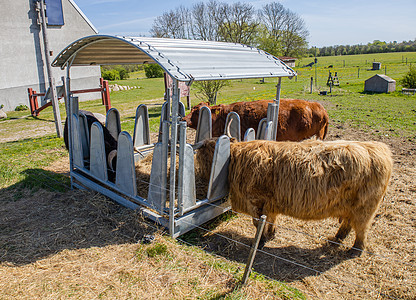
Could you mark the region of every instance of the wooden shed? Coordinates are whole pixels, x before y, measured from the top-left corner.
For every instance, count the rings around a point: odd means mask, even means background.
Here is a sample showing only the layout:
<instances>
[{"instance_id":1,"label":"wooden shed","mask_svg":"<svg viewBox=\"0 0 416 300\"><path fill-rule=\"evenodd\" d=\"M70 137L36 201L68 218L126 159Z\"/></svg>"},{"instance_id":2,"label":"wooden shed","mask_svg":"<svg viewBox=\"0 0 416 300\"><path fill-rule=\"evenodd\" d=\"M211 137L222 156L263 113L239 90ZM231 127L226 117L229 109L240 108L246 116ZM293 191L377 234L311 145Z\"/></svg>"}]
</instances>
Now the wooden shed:
<instances>
[{"instance_id":1,"label":"wooden shed","mask_svg":"<svg viewBox=\"0 0 416 300\"><path fill-rule=\"evenodd\" d=\"M381 74L377 74L372 77L366 80L365 83L364 91L367 92L386 93L390 92L394 92L396 88L396 81L388 76Z\"/></svg>"},{"instance_id":2,"label":"wooden shed","mask_svg":"<svg viewBox=\"0 0 416 300\"><path fill-rule=\"evenodd\" d=\"M292 68L295 67L296 58L292 57L288 57L284 56L285 57L277 57L288 66Z\"/></svg>"}]
</instances>

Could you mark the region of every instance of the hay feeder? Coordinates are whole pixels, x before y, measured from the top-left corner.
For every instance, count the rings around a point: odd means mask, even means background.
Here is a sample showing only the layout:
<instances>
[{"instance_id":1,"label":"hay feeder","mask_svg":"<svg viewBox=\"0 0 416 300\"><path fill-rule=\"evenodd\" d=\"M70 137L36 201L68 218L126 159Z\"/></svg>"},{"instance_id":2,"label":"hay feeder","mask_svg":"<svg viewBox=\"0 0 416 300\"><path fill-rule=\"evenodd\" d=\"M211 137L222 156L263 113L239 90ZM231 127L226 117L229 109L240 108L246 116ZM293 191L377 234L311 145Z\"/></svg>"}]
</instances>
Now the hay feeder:
<instances>
[{"instance_id":1,"label":"hay feeder","mask_svg":"<svg viewBox=\"0 0 416 300\"><path fill-rule=\"evenodd\" d=\"M71 186L77 188L87 188L98 192L129 208L141 210L145 216L167 228L172 237L177 237L223 213L231 208L226 199L228 192L227 176L230 151L230 142L228 136L223 136L218 139L213 161L206 197L201 200L196 199L194 156L192 145L186 142L186 123L180 121L185 112L184 106L180 101L179 82L184 82L189 86L196 81L279 77L275 102L269 106L268 116L259 128L257 138L269 139L276 136L281 77L290 77L297 76L295 72L275 57L259 49L240 44L204 41L154 38L144 37L123 37L103 35L94 35L82 38L70 44L55 58L52 65L68 71L65 82L67 112L69 123L69 149ZM107 162L102 124L94 123L89 133L85 116L78 112L78 100L70 91L70 71L73 66L121 64L142 64L146 63L158 63L173 80L173 86L165 96L166 101L162 109L158 142L150 144L148 108L142 104L137 107L133 139L128 132L121 131L119 112L115 109L108 110L106 121L106 127L118 142L116 175L114 182L109 181L107 174ZM147 153L153 153L151 172L147 199L138 196L134 163ZM203 109L201 113L195 141L200 141L211 136L211 117L209 109ZM240 140L239 115L233 114L226 119L231 123L231 134ZM246 140L252 140L257 136L252 128L242 136ZM178 153L179 167L176 171L176 155L170 155L170 169L168 177L168 161L169 153Z\"/></svg>"}]
</instances>

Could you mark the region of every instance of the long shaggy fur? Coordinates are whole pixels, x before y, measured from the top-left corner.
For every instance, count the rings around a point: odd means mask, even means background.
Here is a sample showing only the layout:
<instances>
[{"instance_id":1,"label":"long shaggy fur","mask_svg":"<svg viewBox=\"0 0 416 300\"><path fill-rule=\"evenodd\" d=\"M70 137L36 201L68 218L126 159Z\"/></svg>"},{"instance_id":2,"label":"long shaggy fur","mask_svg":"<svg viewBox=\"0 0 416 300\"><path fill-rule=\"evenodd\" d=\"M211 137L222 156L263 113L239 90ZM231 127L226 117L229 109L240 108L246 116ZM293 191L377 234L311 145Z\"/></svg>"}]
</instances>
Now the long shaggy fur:
<instances>
[{"instance_id":1,"label":"long shaggy fur","mask_svg":"<svg viewBox=\"0 0 416 300\"><path fill-rule=\"evenodd\" d=\"M258 219L262 214L266 215L268 222L275 223L278 213L306 220L314 220L334 217L343 220L335 239L341 240L346 237L352 228L356 233L355 247L361 249L365 247L368 228L388 186L393 166L390 149L385 144L378 142L336 141L307 140L302 142L285 142L257 141L232 143L229 170L230 198L233 209L250 215ZM197 156L197 160L209 177L210 165L216 140L208 140ZM274 237L275 226L267 225L263 235L263 242Z\"/></svg>"}]
</instances>

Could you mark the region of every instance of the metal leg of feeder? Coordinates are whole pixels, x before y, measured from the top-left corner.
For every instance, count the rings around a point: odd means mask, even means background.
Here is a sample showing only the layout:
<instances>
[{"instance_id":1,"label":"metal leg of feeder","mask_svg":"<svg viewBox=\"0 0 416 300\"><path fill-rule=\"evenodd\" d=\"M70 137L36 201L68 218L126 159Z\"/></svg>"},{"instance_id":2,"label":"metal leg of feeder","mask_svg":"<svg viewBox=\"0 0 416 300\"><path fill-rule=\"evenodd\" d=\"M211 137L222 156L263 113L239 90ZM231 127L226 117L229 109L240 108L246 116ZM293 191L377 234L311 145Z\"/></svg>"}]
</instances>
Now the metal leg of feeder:
<instances>
[{"instance_id":1,"label":"metal leg of feeder","mask_svg":"<svg viewBox=\"0 0 416 300\"><path fill-rule=\"evenodd\" d=\"M277 140L278 122L279 108L280 104L281 86L281 77L279 77L278 82L278 83L276 86L276 98L274 101L274 102L277 106L275 112L275 113L273 116L273 125L272 136L272 140Z\"/></svg>"},{"instance_id":2,"label":"metal leg of feeder","mask_svg":"<svg viewBox=\"0 0 416 300\"><path fill-rule=\"evenodd\" d=\"M70 173L73 169L73 161L72 142L73 144L72 137L72 106L71 107L72 96L70 90L70 73L71 63L67 66L66 71L66 80L65 85L66 89L64 92L67 96L67 100L65 104L66 106L67 115L68 133L68 149L69 155ZM70 177L70 182L71 190L73 187L73 179L71 175Z\"/></svg>"},{"instance_id":3,"label":"metal leg of feeder","mask_svg":"<svg viewBox=\"0 0 416 300\"><path fill-rule=\"evenodd\" d=\"M266 219L266 215L262 215L258 224L257 229L256 235L254 241L254 242L250 250L248 261L245 270L242 280L242 285L245 285L251 272L251 270L254 260L259 243L264 227Z\"/></svg>"},{"instance_id":4,"label":"metal leg of feeder","mask_svg":"<svg viewBox=\"0 0 416 300\"><path fill-rule=\"evenodd\" d=\"M170 170L170 189L169 212L169 232L172 237L174 237L175 231L175 222L174 218L175 202L175 190L176 168L176 159L177 139L178 117L179 96L178 81L174 79L173 81L172 94L171 100L172 106L171 123L172 121L171 130L171 139Z\"/></svg>"}]
</instances>

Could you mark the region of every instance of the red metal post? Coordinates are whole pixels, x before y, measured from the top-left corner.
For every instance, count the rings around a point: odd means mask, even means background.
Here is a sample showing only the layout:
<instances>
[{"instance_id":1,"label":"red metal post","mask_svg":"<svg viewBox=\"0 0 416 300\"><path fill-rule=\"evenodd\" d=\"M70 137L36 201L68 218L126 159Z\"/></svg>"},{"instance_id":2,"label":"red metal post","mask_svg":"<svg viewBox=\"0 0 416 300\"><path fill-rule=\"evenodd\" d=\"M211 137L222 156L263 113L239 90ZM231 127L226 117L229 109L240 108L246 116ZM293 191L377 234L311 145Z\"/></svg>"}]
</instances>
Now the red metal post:
<instances>
[{"instance_id":1,"label":"red metal post","mask_svg":"<svg viewBox=\"0 0 416 300\"><path fill-rule=\"evenodd\" d=\"M30 109L32 116L34 113L34 109L35 111L34 104L32 94L33 94L33 90L32 88L28 88L28 95L29 99Z\"/></svg>"},{"instance_id":2,"label":"red metal post","mask_svg":"<svg viewBox=\"0 0 416 300\"><path fill-rule=\"evenodd\" d=\"M38 94L32 88L28 88L29 103L30 103L31 114L34 116L38 116L39 114L38 109L39 107L37 99Z\"/></svg>"},{"instance_id":3,"label":"red metal post","mask_svg":"<svg viewBox=\"0 0 416 300\"><path fill-rule=\"evenodd\" d=\"M110 108L111 110L110 92L109 85L107 80L103 80L103 92L102 90L103 96L103 101L106 108L106 111L107 113Z\"/></svg>"},{"instance_id":4,"label":"red metal post","mask_svg":"<svg viewBox=\"0 0 416 300\"><path fill-rule=\"evenodd\" d=\"M104 96L105 98L104 93L104 85L103 81L104 81L102 77L100 77L100 81L101 93L102 101L102 105L105 105L104 100Z\"/></svg>"}]
</instances>

